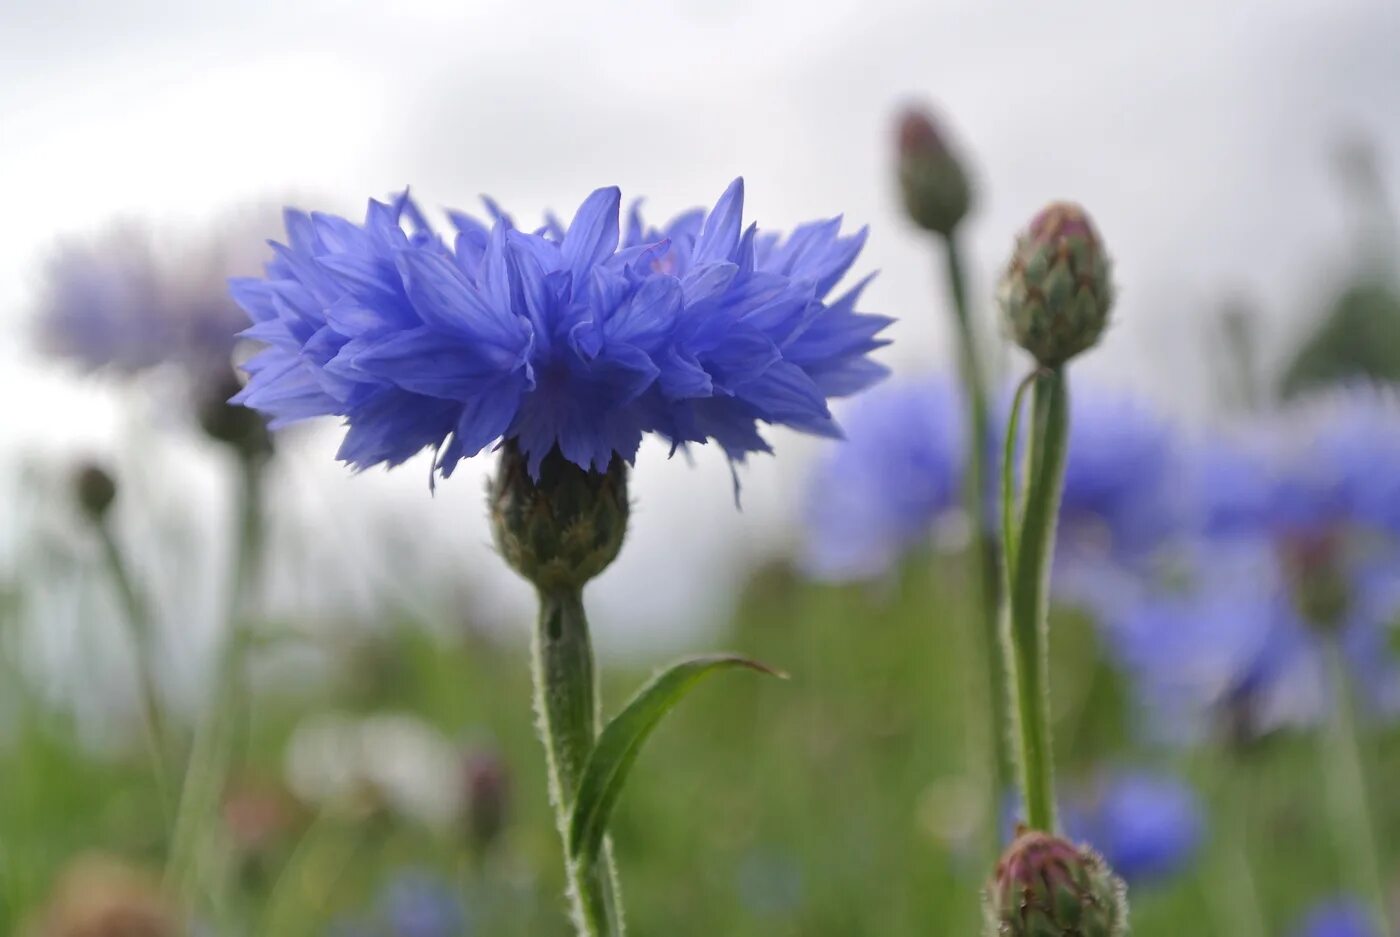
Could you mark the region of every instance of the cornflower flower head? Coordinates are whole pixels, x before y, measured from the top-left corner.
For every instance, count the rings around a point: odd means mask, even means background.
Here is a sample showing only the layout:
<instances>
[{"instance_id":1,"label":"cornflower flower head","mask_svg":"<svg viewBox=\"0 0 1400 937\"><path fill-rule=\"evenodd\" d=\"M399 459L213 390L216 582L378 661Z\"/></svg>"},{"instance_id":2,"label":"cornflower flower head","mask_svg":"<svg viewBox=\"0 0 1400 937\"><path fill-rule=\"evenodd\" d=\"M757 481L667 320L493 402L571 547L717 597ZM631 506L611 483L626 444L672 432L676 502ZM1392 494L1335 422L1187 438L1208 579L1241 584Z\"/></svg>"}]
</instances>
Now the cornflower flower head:
<instances>
[{"instance_id":1,"label":"cornflower flower head","mask_svg":"<svg viewBox=\"0 0 1400 937\"><path fill-rule=\"evenodd\" d=\"M734 462L769 448L757 429L762 422L824 435L839 435L826 400L865 388L885 371L865 356L885 342L876 336L891 320L855 311L860 286L832 300L830 293L858 255L865 235L839 236L839 219L800 227L787 239L742 225L743 184L736 179L710 212L689 213L656 233L634 220L622 236L617 188L598 189L585 200L567 227L553 221L533 233L522 230L496 208L490 225L462 213L449 213L457 232L450 242L432 231L406 194L389 203L372 201L362 225L329 215L286 212L288 244L278 246L264 278L233 281L232 292L254 322L245 334L269 346L246 366L252 379L235 400L271 415L275 426L324 414L344 417L348 429L339 457L357 468L399 464L426 447L436 449L435 468L446 478L463 458L505 439L517 449L535 480L551 451L584 470L605 471L615 458L631 463L645 434L657 433L675 446L714 440Z\"/></svg>"},{"instance_id":2,"label":"cornflower flower head","mask_svg":"<svg viewBox=\"0 0 1400 937\"><path fill-rule=\"evenodd\" d=\"M1280 727L1313 725L1325 715L1333 694L1327 677L1326 644L1335 637L1360 699L1374 715L1400 713L1400 663L1393 649L1394 622L1400 610L1400 541L1393 520L1400 508L1400 409L1380 391L1352 388L1267 417L1233 434L1215 434L1183 457L1190 492L1190 535L1171 559L1176 563L1170 583L1144 583L1110 615L1109 640L1162 726L1188 727L1187 736L1211 729L1246 738Z\"/></svg>"}]
</instances>

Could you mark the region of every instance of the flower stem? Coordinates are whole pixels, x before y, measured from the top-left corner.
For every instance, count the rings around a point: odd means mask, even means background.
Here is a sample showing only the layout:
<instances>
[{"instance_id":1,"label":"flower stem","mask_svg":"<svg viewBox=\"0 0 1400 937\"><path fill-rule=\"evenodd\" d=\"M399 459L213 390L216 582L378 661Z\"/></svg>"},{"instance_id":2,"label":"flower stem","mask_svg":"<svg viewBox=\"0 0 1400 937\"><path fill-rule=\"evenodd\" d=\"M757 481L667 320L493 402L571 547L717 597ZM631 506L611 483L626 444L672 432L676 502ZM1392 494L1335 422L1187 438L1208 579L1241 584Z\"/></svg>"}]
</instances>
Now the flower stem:
<instances>
[{"instance_id":1,"label":"flower stem","mask_svg":"<svg viewBox=\"0 0 1400 937\"><path fill-rule=\"evenodd\" d=\"M169 821L172 810L170 802L169 774L172 769L171 749L153 665L154 647L153 618L145 598L137 587L126 565L122 551L106 518L97 518L93 522L102 547L103 558L111 578L118 591L135 664L142 716L142 728L158 795Z\"/></svg>"},{"instance_id":2,"label":"flower stem","mask_svg":"<svg viewBox=\"0 0 1400 937\"><path fill-rule=\"evenodd\" d=\"M1012 676L1018 732L1020 778L1029 827L1053 832L1056 828L1049 705L1048 628L1047 584L1053 552L1053 541L1063 480L1068 434L1068 390L1062 370L1048 368L1034 376L1032 414L1025 456L1023 509L1013 515L1016 506L1004 495L1003 502L1013 540L1008 542L1005 568L1009 603L1005 637L1007 667ZM1009 460L1002 471L1012 472ZM1011 486L1004 481L1003 492Z\"/></svg>"},{"instance_id":3,"label":"flower stem","mask_svg":"<svg viewBox=\"0 0 1400 937\"><path fill-rule=\"evenodd\" d=\"M605 844L601 862L578 861L568 857L566 843L576 791L595 741L599 720L594 661L580 588L540 589L540 616L533 643L533 673L539 734L545 748L550 794L565 851L565 871L574 920L580 937L622 937L624 929L618 881L610 844Z\"/></svg>"},{"instance_id":4,"label":"flower stem","mask_svg":"<svg viewBox=\"0 0 1400 937\"><path fill-rule=\"evenodd\" d=\"M961 254L955 232L943 238L948 286L955 315L960 380L967 409L967 471L964 494L967 515L971 528L971 546L979 578L976 638L973 645L979 652L978 668L985 692L981 700L973 699L973 708L981 715L978 736L988 740L989 751L984 755L992 818L986 825L994 855L999 841L995 812L1011 770L1009 735L1001 728L1006 725L1007 701L1004 673L997 663L1001 592L1001 578L993 506L987 496L988 464L988 410L985 374L969 307Z\"/></svg>"},{"instance_id":5,"label":"flower stem","mask_svg":"<svg viewBox=\"0 0 1400 937\"><path fill-rule=\"evenodd\" d=\"M201 890L222 901L219 884L205 866L213 866L208 855L211 843L217 845L218 806L238 737L238 727L246 696L246 654L250 641L245 618L248 597L255 588L257 561L262 549L262 485L263 459L256 457L241 458L238 522L222 644L218 652L210 702L195 737L182 788L166 873L167 885L192 906Z\"/></svg>"},{"instance_id":6,"label":"flower stem","mask_svg":"<svg viewBox=\"0 0 1400 937\"><path fill-rule=\"evenodd\" d=\"M1325 639L1328 682L1333 694L1332 707L1322 751L1324 756L1324 781L1331 825L1338 840L1339 863L1349 876L1350 884L1369 899L1381 933L1390 934L1389 913L1366 779L1350 673L1340 641L1334 634Z\"/></svg>"}]
</instances>

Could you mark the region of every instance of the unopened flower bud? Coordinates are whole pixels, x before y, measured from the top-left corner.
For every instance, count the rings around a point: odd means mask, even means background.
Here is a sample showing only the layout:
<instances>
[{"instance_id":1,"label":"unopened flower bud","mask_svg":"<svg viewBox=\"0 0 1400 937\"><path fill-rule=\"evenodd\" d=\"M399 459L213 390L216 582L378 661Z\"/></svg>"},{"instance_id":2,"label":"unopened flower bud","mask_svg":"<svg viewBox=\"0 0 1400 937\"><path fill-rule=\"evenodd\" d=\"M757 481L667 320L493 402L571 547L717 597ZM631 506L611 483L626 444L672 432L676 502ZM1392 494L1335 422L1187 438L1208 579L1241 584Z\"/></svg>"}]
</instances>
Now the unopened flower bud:
<instances>
[{"instance_id":1,"label":"unopened flower bud","mask_svg":"<svg viewBox=\"0 0 1400 937\"><path fill-rule=\"evenodd\" d=\"M625 535L629 513L626 464L615 456L605 472L583 469L569 461L555 448L541 463L537 480L531 477L525 457L513 441L502 445L497 473L489 495L496 544L511 567L542 590L578 589L605 569L618 555Z\"/></svg>"},{"instance_id":2,"label":"unopened flower bud","mask_svg":"<svg viewBox=\"0 0 1400 937\"><path fill-rule=\"evenodd\" d=\"M228 403L229 398L239 391L240 384L231 370L226 379L221 380L204 392L197 408L200 425L208 437L232 447L245 459L262 459L272 452L272 440L264 417L256 411L238 404Z\"/></svg>"},{"instance_id":3,"label":"unopened flower bud","mask_svg":"<svg viewBox=\"0 0 1400 937\"><path fill-rule=\"evenodd\" d=\"M1059 201L1046 207L1034 218L1026 232L1019 237L1011 262L1000 283L999 298L1008 332L1015 341L1032 354L1041 365L1055 368L1095 344L1107 326L1114 296L1111 278L1111 265L1090 218L1080 206Z\"/></svg>"},{"instance_id":4,"label":"unopened flower bud","mask_svg":"<svg viewBox=\"0 0 1400 937\"><path fill-rule=\"evenodd\" d=\"M923 229L946 236L950 234L967 214L971 204L971 190L965 171L938 126L926 111L910 108L900 116L898 131L898 173L905 209L910 218Z\"/></svg>"},{"instance_id":5,"label":"unopened flower bud","mask_svg":"<svg viewBox=\"0 0 1400 937\"><path fill-rule=\"evenodd\" d=\"M115 498L117 491L115 480L109 473L96 463L87 463L80 467L73 477L74 493L80 507L91 519L100 520L105 517Z\"/></svg>"},{"instance_id":6,"label":"unopened flower bud","mask_svg":"<svg viewBox=\"0 0 1400 937\"><path fill-rule=\"evenodd\" d=\"M509 803L510 783L505 763L496 752L488 749L475 751L466 758L464 769L466 832L473 847L483 854L496 841L504 827Z\"/></svg>"},{"instance_id":7,"label":"unopened flower bud","mask_svg":"<svg viewBox=\"0 0 1400 937\"><path fill-rule=\"evenodd\" d=\"M1022 830L1003 854L986 896L989 937L1122 937L1127 931L1126 887L1097 853L1077 846L1062 838L1040 831Z\"/></svg>"}]
</instances>

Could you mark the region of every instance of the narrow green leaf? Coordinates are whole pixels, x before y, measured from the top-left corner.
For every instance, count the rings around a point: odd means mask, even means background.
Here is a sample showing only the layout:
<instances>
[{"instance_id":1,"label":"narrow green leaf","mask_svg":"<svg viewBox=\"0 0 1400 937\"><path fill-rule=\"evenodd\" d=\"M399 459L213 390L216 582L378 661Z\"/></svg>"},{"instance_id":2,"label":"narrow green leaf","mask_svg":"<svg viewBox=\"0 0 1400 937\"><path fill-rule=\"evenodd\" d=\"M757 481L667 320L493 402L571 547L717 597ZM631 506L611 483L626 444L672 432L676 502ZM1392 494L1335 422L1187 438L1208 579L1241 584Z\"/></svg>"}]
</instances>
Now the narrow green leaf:
<instances>
[{"instance_id":1,"label":"narrow green leaf","mask_svg":"<svg viewBox=\"0 0 1400 937\"><path fill-rule=\"evenodd\" d=\"M750 659L731 655L713 655L684 660L658 674L638 692L622 711L604 727L586 764L572 809L568 849L572 858L592 861L599 852L612 811L643 744L662 719L699 680L719 670L742 667L785 679L787 675Z\"/></svg>"}]
</instances>

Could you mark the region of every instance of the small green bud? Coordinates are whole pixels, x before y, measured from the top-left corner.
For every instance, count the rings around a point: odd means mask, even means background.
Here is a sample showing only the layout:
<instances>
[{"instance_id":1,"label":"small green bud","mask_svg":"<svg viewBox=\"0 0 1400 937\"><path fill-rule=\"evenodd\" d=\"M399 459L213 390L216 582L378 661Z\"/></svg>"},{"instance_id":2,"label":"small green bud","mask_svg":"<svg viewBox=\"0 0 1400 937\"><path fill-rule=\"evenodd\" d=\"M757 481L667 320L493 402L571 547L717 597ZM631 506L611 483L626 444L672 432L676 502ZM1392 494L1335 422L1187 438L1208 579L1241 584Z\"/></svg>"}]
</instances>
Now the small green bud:
<instances>
[{"instance_id":1,"label":"small green bud","mask_svg":"<svg viewBox=\"0 0 1400 937\"><path fill-rule=\"evenodd\" d=\"M1122 937L1127 931L1126 887L1097 853L1045 832L1023 829L1003 854L986 895L988 937Z\"/></svg>"},{"instance_id":2,"label":"small green bud","mask_svg":"<svg viewBox=\"0 0 1400 937\"><path fill-rule=\"evenodd\" d=\"M529 474L526 459L512 440L503 445L496 477L488 493L496 544L511 567L542 590L577 589L602 572L617 556L625 535L629 513L626 462L615 456L605 472L583 469L568 461L556 448L541 462L538 481Z\"/></svg>"},{"instance_id":3,"label":"small green bud","mask_svg":"<svg viewBox=\"0 0 1400 937\"><path fill-rule=\"evenodd\" d=\"M1095 344L1107 326L1114 297L1110 263L1090 218L1080 206L1059 201L1046 207L1034 218L1026 232L1018 238L1016 249L1000 284L999 297L1008 334L1043 366L1057 367Z\"/></svg>"},{"instance_id":4,"label":"small green bud","mask_svg":"<svg viewBox=\"0 0 1400 937\"><path fill-rule=\"evenodd\" d=\"M85 514L95 521L101 521L106 515L116 497L117 491L115 480L107 471L95 463L87 463L79 468L74 476L73 483L75 497Z\"/></svg>"},{"instance_id":5,"label":"small green bud","mask_svg":"<svg viewBox=\"0 0 1400 937\"><path fill-rule=\"evenodd\" d=\"M967 214L971 205L972 193L967 176L960 162L948 146L945 137L928 112L910 108L900 116L898 131L898 174L906 212L917 225L931 232L947 237Z\"/></svg>"}]
</instances>

